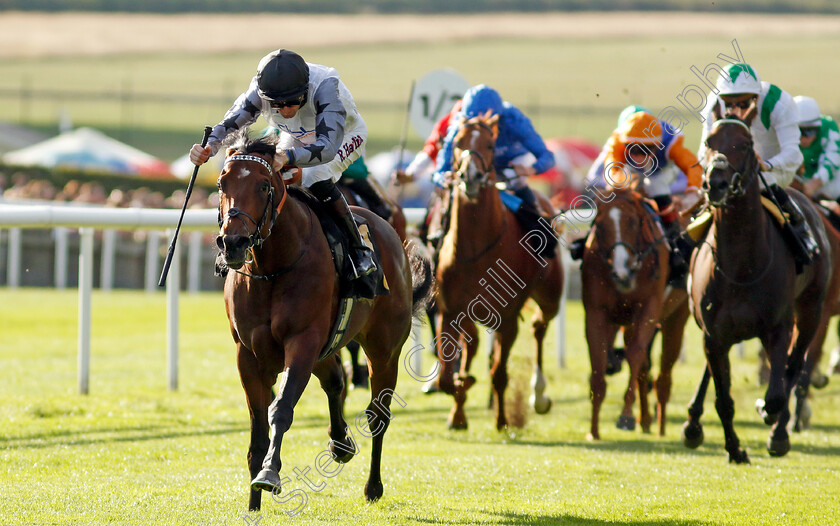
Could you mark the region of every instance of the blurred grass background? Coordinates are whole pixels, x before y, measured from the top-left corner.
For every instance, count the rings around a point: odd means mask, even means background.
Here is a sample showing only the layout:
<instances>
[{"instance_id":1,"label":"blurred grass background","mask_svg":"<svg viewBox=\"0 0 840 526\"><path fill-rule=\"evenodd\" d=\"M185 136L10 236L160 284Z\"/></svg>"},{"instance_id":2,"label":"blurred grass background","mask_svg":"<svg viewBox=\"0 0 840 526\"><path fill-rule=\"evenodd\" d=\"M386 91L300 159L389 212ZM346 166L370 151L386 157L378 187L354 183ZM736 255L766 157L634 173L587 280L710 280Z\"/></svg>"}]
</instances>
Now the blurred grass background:
<instances>
[{"instance_id":1,"label":"blurred grass background","mask_svg":"<svg viewBox=\"0 0 840 526\"><path fill-rule=\"evenodd\" d=\"M522 415L525 426L497 433L487 402L489 383L484 342L472 368L478 379L466 402L470 430L452 433L444 427L452 400L446 395L423 395L419 384L402 370L396 389L406 407L393 406L394 419L386 435L382 466L385 497L369 506L362 495L370 457L370 440L357 435L361 452L333 479L324 479L313 469L314 459L327 445L327 407L317 381L311 381L296 409L295 420L283 443L283 470L292 480L283 491L303 490L307 503L291 518L299 501L277 502L264 495L261 524L485 524L682 526L779 524L832 525L839 511L840 383L834 376L826 389L814 392L812 429L792 436L792 451L783 458L770 458L764 447L769 432L752 407L764 391L756 386L756 345L751 341L743 358L731 351L736 429L753 464L728 465L712 393L708 394L705 413L706 441L698 450L685 450L678 438L686 407L704 365L699 332L693 321L688 322L684 361L676 363L666 437L615 429L627 382L627 368L611 379L600 418L602 441L589 443L588 356L583 335L583 310L579 301L568 304L568 367L559 369L554 351L555 325L549 329L545 364L552 411L541 417L526 407L533 359L530 332L525 321L511 356L507 409ZM76 291L0 288L0 371L0 515L4 524L233 525L254 524L255 514L247 514L249 416L235 366L235 353L220 293L181 294L179 391L166 391L165 295L122 291L93 293L90 396L76 393ZM345 413L349 423L369 402L368 390L350 391ZM309 467L312 483L325 485L319 493L309 489L291 471ZM827 348L838 343L833 330ZM654 354L654 372L658 371L658 349ZM424 369L432 358L423 352Z\"/></svg>"},{"instance_id":2,"label":"blurred grass background","mask_svg":"<svg viewBox=\"0 0 840 526\"><path fill-rule=\"evenodd\" d=\"M721 53L733 56L731 38L700 36L693 27L684 38L658 37L655 25L645 38L609 37L582 39L544 39L518 38L310 47L296 49L309 61L335 66L353 94L369 127L368 156L399 145L411 81L434 69L448 66L460 72L471 84L486 83L498 89L504 98L523 108L544 137L579 136L601 144L613 129L618 112L628 104L641 104L656 112L671 104L684 111L676 98L687 85L699 83L689 69L692 65L702 69ZM90 125L171 162L199 139L204 124L216 124L253 75L258 61L267 50L210 54L172 52L99 56L0 59L0 119L55 133L62 115L77 126ZM840 79L840 68L834 56L840 45L840 34L771 35L751 33L743 37L734 35L746 60L752 64L763 79L775 83L793 95L806 94L817 99L825 113L838 114L840 106L835 87ZM700 134L700 121L692 120L685 130L687 146L697 148ZM424 140L409 127L408 147L417 150ZM143 100L149 94L168 98L167 102Z\"/></svg>"}]
</instances>

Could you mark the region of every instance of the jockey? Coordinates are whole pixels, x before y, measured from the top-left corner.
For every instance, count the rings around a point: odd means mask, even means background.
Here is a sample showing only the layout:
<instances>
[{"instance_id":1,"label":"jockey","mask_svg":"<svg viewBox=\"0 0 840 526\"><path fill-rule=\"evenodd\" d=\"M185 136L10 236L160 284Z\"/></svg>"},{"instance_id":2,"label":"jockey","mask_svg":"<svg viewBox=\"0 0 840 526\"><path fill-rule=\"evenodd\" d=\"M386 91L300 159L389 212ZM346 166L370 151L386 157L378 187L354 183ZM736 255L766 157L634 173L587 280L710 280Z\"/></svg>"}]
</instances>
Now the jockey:
<instances>
[{"instance_id":1,"label":"jockey","mask_svg":"<svg viewBox=\"0 0 840 526\"><path fill-rule=\"evenodd\" d=\"M507 185L523 203L524 218L536 227L536 222L539 218L535 196L527 183L527 177L544 172L555 165L555 158L529 120L518 108L503 100L495 90L485 85L478 85L469 89L464 96L461 110L450 124L443 145L437 156L437 169L433 177L438 186L442 186L445 173L452 170L452 161L455 136L462 122L490 111L494 115L499 115L498 134L495 145L494 165L500 181L506 181Z\"/></svg>"},{"instance_id":2,"label":"jockey","mask_svg":"<svg viewBox=\"0 0 840 526\"><path fill-rule=\"evenodd\" d=\"M829 116L821 114L818 104L812 97L798 96L794 98L797 106L799 127L801 135L799 146L804 158L803 165L798 169L803 181L804 193L811 197L816 197L821 195L840 202L840 131L836 122Z\"/></svg>"},{"instance_id":3,"label":"jockey","mask_svg":"<svg viewBox=\"0 0 840 526\"><path fill-rule=\"evenodd\" d=\"M458 99L449 113L440 118L433 128L432 132L426 140L422 149L404 170L396 170L391 176L396 180L402 183L414 181L417 177L426 174L430 174L434 171L436 159L445 139L451 119L455 115L461 110L463 99Z\"/></svg>"},{"instance_id":4,"label":"jockey","mask_svg":"<svg viewBox=\"0 0 840 526\"><path fill-rule=\"evenodd\" d=\"M612 186L618 188L628 184L627 177L632 170L644 175L642 182L646 194L656 202L663 229L671 247L670 263L673 275L680 276L687 270L686 261L677 249L677 239L681 231L678 212L672 198L672 189L681 171L687 179L687 190L698 191L702 179L702 169L693 153L685 147L683 134L675 131L669 124L660 122L648 111L637 106L630 106L624 110L619 118L619 126L613 131L602 152L603 162L596 165L594 174L590 171L591 182L600 187ZM581 259L586 237L571 243L570 250L573 259Z\"/></svg>"},{"instance_id":5,"label":"jockey","mask_svg":"<svg viewBox=\"0 0 840 526\"><path fill-rule=\"evenodd\" d=\"M698 157L703 160L706 151L705 141L718 115L730 115L749 122L762 177L769 187L772 195L789 217L792 234L797 242L791 243L795 258L802 264L810 263L818 252L818 246L800 208L783 189L791 184L797 171L802 163L803 157L799 147L800 134L796 104L791 95L772 84L762 81L751 66L740 63L726 66L716 82L717 96L710 94L703 115L705 119Z\"/></svg>"},{"instance_id":6,"label":"jockey","mask_svg":"<svg viewBox=\"0 0 840 526\"><path fill-rule=\"evenodd\" d=\"M364 158L360 156L342 173L341 183L361 197L374 213L387 220L391 217L392 212L383 195L381 195L377 187L371 184L369 177L370 173L364 161Z\"/></svg>"},{"instance_id":7,"label":"jockey","mask_svg":"<svg viewBox=\"0 0 840 526\"><path fill-rule=\"evenodd\" d=\"M363 154L367 135L366 124L357 110L352 95L340 79L337 71L330 67L305 62L301 56L291 51L281 49L272 52L262 58L247 90L238 97L221 122L214 127L205 148L195 143L190 152L190 160L196 165L202 164L218 151L223 140L232 132L254 123L262 115L277 131L279 138L273 164L278 173L284 165L296 165L302 168L302 185L308 188L326 207L350 240L353 268L352 280L377 270L372 251L365 245L342 194L334 184L348 167Z\"/></svg>"}]
</instances>

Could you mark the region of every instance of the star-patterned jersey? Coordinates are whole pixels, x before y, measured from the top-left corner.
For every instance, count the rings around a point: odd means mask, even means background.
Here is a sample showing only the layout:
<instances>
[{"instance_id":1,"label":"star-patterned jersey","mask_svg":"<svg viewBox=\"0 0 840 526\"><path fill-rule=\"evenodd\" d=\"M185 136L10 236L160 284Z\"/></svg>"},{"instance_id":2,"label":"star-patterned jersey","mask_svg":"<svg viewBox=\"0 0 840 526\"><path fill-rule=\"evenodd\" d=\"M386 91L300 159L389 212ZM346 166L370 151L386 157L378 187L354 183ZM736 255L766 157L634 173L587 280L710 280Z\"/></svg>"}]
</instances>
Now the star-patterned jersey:
<instances>
[{"instance_id":1,"label":"star-patterned jersey","mask_svg":"<svg viewBox=\"0 0 840 526\"><path fill-rule=\"evenodd\" d=\"M258 93L257 76L253 77L247 90L238 97L221 122L214 127L208 141L213 155L217 152L222 142L231 132L254 123L261 114L279 135L278 148L285 149L289 157L289 163L302 167L315 166L329 162L337 155L343 157L352 153L341 147L346 131L364 127L364 122L349 91L339 78L338 73L334 68L307 62L309 69L308 98L293 118L284 119L279 110L271 107L268 100L263 99Z\"/></svg>"}]
</instances>

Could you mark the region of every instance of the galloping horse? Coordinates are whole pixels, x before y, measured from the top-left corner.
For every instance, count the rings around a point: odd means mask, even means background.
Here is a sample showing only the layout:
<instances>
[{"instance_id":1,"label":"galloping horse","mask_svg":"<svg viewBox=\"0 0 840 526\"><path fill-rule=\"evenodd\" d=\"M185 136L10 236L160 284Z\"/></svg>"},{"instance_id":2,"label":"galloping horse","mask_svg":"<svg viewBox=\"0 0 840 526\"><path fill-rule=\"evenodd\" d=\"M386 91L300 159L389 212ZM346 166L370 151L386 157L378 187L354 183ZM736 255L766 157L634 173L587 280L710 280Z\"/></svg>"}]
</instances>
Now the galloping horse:
<instances>
[{"instance_id":1,"label":"galloping horse","mask_svg":"<svg viewBox=\"0 0 840 526\"><path fill-rule=\"evenodd\" d=\"M587 437L592 440L599 439L599 412L606 393L606 379L607 357L620 327L624 327L625 351L630 370L629 382L624 398L624 406L616 424L619 429L631 430L635 428L633 406L638 391L640 406L640 423L644 432L649 432L652 419L647 404L649 360L648 350L661 319L663 332L660 376L657 382L659 435L664 435L666 406L670 395L670 372L680 352L683 330L688 315L683 291L675 290L669 296L668 309L664 312L666 284L669 272L667 243L650 210L645 206L643 195L630 188L612 189L610 201L599 201L593 226L589 234L582 260L582 298L585 311L586 334L592 371L590 378L590 393L592 404L591 427Z\"/></svg>"},{"instance_id":2,"label":"galloping horse","mask_svg":"<svg viewBox=\"0 0 840 526\"><path fill-rule=\"evenodd\" d=\"M766 424L774 426L766 448L771 456L782 456L790 450L790 441L786 426L789 419L789 397L801 371L804 355L819 325L825 289L831 267L831 256L822 224L817 212L806 197L794 190L787 190L800 206L820 245L821 255L798 276L795 263L778 227L762 206L759 183L760 173L749 127L742 120L727 117L715 122L706 142L707 148L703 186L713 210L713 223L702 244L695 251L691 263L690 304L695 320L703 332L708 367L689 409L689 419L683 427L683 442L688 447L697 447L703 440L703 430L699 420L709 374L713 377L716 393L716 408L724 429L725 446L730 462L749 463L748 455L741 447L733 426L734 403L730 393L731 382L728 352L733 344L755 337L759 338L767 351L771 365L770 379L764 400L758 406ZM791 348L794 328L798 334Z\"/></svg>"},{"instance_id":3,"label":"galloping horse","mask_svg":"<svg viewBox=\"0 0 840 526\"><path fill-rule=\"evenodd\" d=\"M524 237L550 234L525 232L510 210L504 205L496 183L493 152L498 131L498 117L479 116L462 123L455 140L453 165L458 167L447 182L449 225L440 245L436 273L438 283L437 304L440 311L436 347L442 370L438 380L438 388L454 397L454 406L448 420L449 428L464 429L468 426L464 407L467 391L476 380L468 373L478 345L476 321L495 330L491 371L493 395L496 409L496 427L500 430L506 426L504 394L508 381L507 360L518 331L519 312L529 297L535 300L537 307L532 322L536 350L533 404L538 414L550 410L551 402L543 393L545 382L542 372L543 341L548 323L557 314L563 283L562 265L558 254L551 258L540 257ZM455 359L465 343L467 352L460 358L460 371L455 372Z\"/></svg>"},{"instance_id":4,"label":"galloping horse","mask_svg":"<svg viewBox=\"0 0 840 526\"><path fill-rule=\"evenodd\" d=\"M348 373L350 377L352 386L358 388L366 388L368 384L368 369L366 364L358 362L360 347L358 342L352 341L346 346L350 356L350 369ZM397 233L401 240L405 243L407 239L407 221L402 208L399 204L385 196L383 203L390 211L390 216L387 220ZM344 177L335 184L344 196L350 206L359 206L370 209L369 205L361 200L365 199L358 194L351 183L347 184ZM370 177L368 181L370 185L377 188L379 195L384 196L384 192L374 178Z\"/></svg>"},{"instance_id":5,"label":"galloping horse","mask_svg":"<svg viewBox=\"0 0 840 526\"><path fill-rule=\"evenodd\" d=\"M383 437L391 417L389 406L398 375L400 349L409 334L412 316L431 284L431 271L423 272L415 258L408 257L397 234L384 220L364 209L354 208L353 212L366 220L379 251L379 258L390 293L371 300L358 299L351 311L347 327L341 339L328 345L339 305L339 282L327 240L305 191L285 185L271 167L275 146L267 139L252 141L245 136L237 146L229 149L218 183L220 194L220 229L217 241L224 262L229 269L224 288L225 305L237 351L237 364L250 412L251 430L248 463L252 479L249 508L260 509L261 490L276 492L281 489L281 442L292 421L294 408L313 372L327 395L330 415L330 453L335 462L347 462L356 451L343 416L344 377L339 359L329 353L353 339L361 343L369 360L372 401L366 412L373 436L370 474L364 491L369 502L380 498L383 492L380 470ZM272 402L272 388L279 374L283 374L276 397Z\"/></svg>"}]
</instances>

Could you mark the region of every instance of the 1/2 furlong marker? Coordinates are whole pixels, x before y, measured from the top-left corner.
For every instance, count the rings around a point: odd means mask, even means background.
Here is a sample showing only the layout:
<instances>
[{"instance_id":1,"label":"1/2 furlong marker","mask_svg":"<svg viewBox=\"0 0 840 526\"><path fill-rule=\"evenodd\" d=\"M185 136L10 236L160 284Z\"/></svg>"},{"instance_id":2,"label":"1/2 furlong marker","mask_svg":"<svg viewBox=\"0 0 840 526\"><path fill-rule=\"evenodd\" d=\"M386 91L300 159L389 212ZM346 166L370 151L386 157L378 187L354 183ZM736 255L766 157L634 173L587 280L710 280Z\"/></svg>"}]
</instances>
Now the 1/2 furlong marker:
<instances>
[{"instance_id":1,"label":"1/2 furlong marker","mask_svg":"<svg viewBox=\"0 0 840 526\"><path fill-rule=\"evenodd\" d=\"M164 287L169 270L172 261L177 240L186 209L194 183L197 177L199 166L197 165L194 169L186 191L184 203L182 209L176 229L173 236L161 274L158 284L159 287ZM211 126L205 126L203 138L201 144L202 147L206 146L212 130Z\"/></svg>"}]
</instances>

